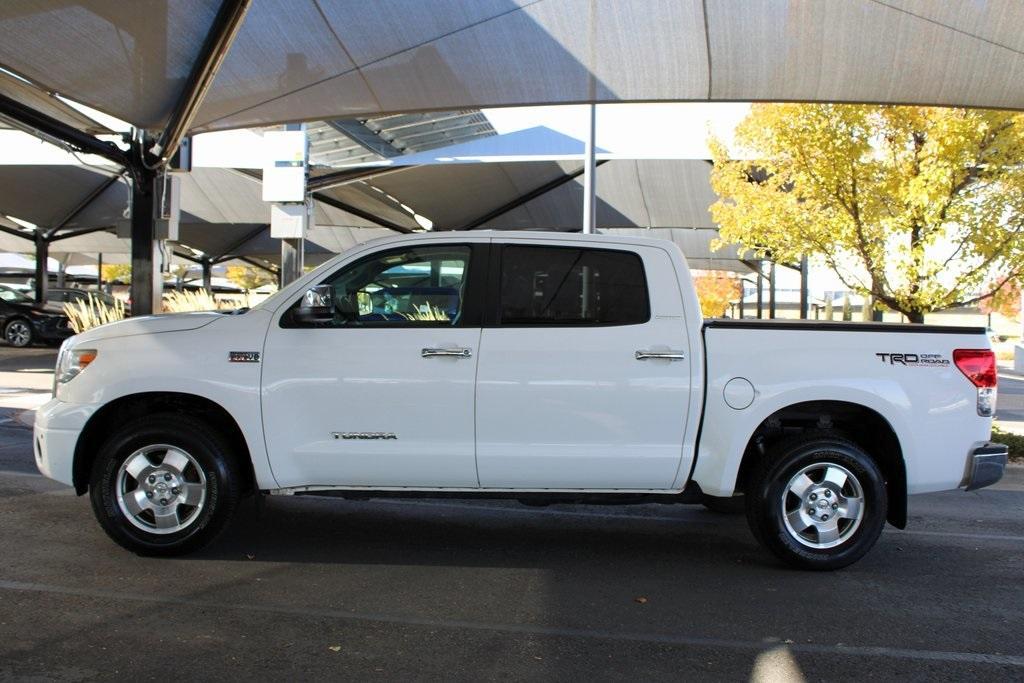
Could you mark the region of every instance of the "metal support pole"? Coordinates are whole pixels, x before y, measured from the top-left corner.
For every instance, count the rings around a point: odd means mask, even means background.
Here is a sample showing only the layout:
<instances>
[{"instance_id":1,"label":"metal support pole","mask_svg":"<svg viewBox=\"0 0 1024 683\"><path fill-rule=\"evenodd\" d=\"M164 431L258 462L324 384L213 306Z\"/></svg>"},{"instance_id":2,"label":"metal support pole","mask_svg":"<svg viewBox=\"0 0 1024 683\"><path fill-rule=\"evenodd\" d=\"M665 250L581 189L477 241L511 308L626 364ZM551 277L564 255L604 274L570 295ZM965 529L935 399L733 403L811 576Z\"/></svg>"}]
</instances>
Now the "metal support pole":
<instances>
[{"instance_id":1,"label":"metal support pole","mask_svg":"<svg viewBox=\"0 0 1024 683\"><path fill-rule=\"evenodd\" d=\"M132 184L131 209L131 305L133 315L147 315L159 312L158 306L161 302L156 297L155 279L157 275L154 260L154 254L156 246L156 229L154 215L154 192L155 172L140 166Z\"/></svg>"},{"instance_id":2,"label":"metal support pole","mask_svg":"<svg viewBox=\"0 0 1024 683\"><path fill-rule=\"evenodd\" d=\"M49 244L41 233L37 230L34 238L35 242L35 299L37 303L44 303L46 300L46 293L48 286L48 250Z\"/></svg>"},{"instance_id":3,"label":"metal support pole","mask_svg":"<svg viewBox=\"0 0 1024 683\"><path fill-rule=\"evenodd\" d=\"M283 288L303 275L303 253L304 249L303 240L298 238L286 238L281 240L281 257L280 286Z\"/></svg>"},{"instance_id":4,"label":"metal support pole","mask_svg":"<svg viewBox=\"0 0 1024 683\"><path fill-rule=\"evenodd\" d=\"M768 277L769 287L769 319L776 319L776 265L774 261L769 261L769 273Z\"/></svg>"},{"instance_id":5,"label":"metal support pole","mask_svg":"<svg viewBox=\"0 0 1024 683\"><path fill-rule=\"evenodd\" d=\"M801 257L800 264L800 319L808 319L809 315L809 263L807 255Z\"/></svg>"},{"instance_id":6,"label":"metal support pole","mask_svg":"<svg viewBox=\"0 0 1024 683\"><path fill-rule=\"evenodd\" d=\"M208 257L204 257L201 261L203 287L207 292L212 293L212 260Z\"/></svg>"},{"instance_id":7,"label":"metal support pole","mask_svg":"<svg viewBox=\"0 0 1024 683\"><path fill-rule=\"evenodd\" d=\"M58 260L57 287L59 289L64 289L66 285L66 263L62 260Z\"/></svg>"},{"instance_id":8,"label":"metal support pole","mask_svg":"<svg viewBox=\"0 0 1024 683\"><path fill-rule=\"evenodd\" d=\"M97 265L97 290L101 292L103 291L103 276L102 272L103 264L103 254L98 252Z\"/></svg>"},{"instance_id":9,"label":"metal support pole","mask_svg":"<svg viewBox=\"0 0 1024 683\"><path fill-rule=\"evenodd\" d=\"M171 112L169 121L158 142L148 152L164 161L169 160L177 150L179 144L188 131L234 40L241 27L252 0L223 0L214 21L186 80L178 101Z\"/></svg>"},{"instance_id":10,"label":"metal support pole","mask_svg":"<svg viewBox=\"0 0 1024 683\"><path fill-rule=\"evenodd\" d=\"M756 299L757 313L757 319L763 319L763 294L764 286L763 261L758 261L757 278L757 295Z\"/></svg>"},{"instance_id":11,"label":"metal support pole","mask_svg":"<svg viewBox=\"0 0 1024 683\"><path fill-rule=\"evenodd\" d=\"M588 114L589 118L588 133L585 141L584 160L584 197L582 231L585 234L595 233L596 214L595 190L596 180L595 149L596 129L596 104L590 104Z\"/></svg>"}]
</instances>

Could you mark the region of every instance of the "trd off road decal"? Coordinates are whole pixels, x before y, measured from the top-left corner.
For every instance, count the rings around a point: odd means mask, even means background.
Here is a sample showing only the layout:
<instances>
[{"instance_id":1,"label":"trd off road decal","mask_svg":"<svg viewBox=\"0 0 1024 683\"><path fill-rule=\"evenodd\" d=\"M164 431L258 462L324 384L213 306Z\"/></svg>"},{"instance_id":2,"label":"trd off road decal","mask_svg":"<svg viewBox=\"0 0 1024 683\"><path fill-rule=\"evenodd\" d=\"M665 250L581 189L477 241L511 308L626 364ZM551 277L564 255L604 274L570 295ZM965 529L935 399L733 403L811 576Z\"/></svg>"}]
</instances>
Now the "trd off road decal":
<instances>
[{"instance_id":1,"label":"trd off road decal","mask_svg":"<svg viewBox=\"0 0 1024 683\"><path fill-rule=\"evenodd\" d=\"M896 353L878 353L874 354L885 364L921 367L945 367L950 365L950 361L939 354Z\"/></svg>"}]
</instances>

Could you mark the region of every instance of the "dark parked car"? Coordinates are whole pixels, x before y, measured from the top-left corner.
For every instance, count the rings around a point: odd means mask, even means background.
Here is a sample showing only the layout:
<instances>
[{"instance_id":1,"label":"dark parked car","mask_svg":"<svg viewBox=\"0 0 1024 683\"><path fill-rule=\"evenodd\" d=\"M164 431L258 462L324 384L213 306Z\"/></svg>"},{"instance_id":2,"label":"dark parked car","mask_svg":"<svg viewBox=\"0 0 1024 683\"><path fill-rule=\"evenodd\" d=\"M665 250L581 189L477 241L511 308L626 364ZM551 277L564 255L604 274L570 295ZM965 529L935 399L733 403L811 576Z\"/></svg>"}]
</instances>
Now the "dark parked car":
<instances>
[{"instance_id":1,"label":"dark parked car","mask_svg":"<svg viewBox=\"0 0 1024 683\"><path fill-rule=\"evenodd\" d=\"M91 296L107 306L114 306L116 302L114 297L104 292L93 290L66 288L48 288L46 292L46 301L60 305L64 303L75 303L79 301L83 301L87 302ZM130 306L123 304L126 310L126 314L130 314Z\"/></svg>"},{"instance_id":2,"label":"dark parked car","mask_svg":"<svg viewBox=\"0 0 1024 683\"><path fill-rule=\"evenodd\" d=\"M62 309L62 304L54 303L37 304L33 299L18 291L0 284L0 328L7 343L16 347L26 347L35 342L45 342L56 343L74 334Z\"/></svg>"}]
</instances>

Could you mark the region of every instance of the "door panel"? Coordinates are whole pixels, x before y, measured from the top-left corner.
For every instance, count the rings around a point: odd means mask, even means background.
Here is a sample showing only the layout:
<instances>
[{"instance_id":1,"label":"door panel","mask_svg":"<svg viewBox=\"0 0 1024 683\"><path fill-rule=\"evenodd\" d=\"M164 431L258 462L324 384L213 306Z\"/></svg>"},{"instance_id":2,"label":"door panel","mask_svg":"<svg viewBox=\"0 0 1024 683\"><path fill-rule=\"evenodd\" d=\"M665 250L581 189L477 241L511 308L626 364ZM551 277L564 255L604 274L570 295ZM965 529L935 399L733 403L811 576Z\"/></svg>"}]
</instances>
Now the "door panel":
<instances>
[{"instance_id":1,"label":"door panel","mask_svg":"<svg viewBox=\"0 0 1024 683\"><path fill-rule=\"evenodd\" d=\"M641 323L617 325L572 321L572 325L500 325L482 330L477 386L477 460L481 486L503 488L595 489L670 489L680 466L691 393L691 365L676 275L669 257L660 249L637 248L643 259L647 282L668 284L650 291L650 310ZM576 264L572 273L556 270L540 272L528 283L540 303L532 307L508 301L514 278L506 277L501 298L521 321L539 313L557 318L551 311L559 299L574 302L603 287L605 291L620 292L619 284L607 282L607 269ZM566 294L564 285L593 271L603 276ZM636 358L637 351L670 354L676 358ZM556 296L550 282L562 287Z\"/></svg>"},{"instance_id":2,"label":"door panel","mask_svg":"<svg viewBox=\"0 0 1024 683\"><path fill-rule=\"evenodd\" d=\"M439 487L477 487L474 453L473 396L480 329L377 329L272 329L264 354L263 385L264 420L268 450L274 475L282 487L316 485ZM422 357L423 348L469 349L470 357ZM394 434L396 439L334 438L334 434Z\"/></svg>"},{"instance_id":3,"label":"door panel","mask_svg":"<svg viewBox=\"0 0 1024 683\"><path fill-rule=\"evenodd\" d=\"M315 315L298 309L305 297L294 303L269 330L263 357L262 395L265 436L273 473L281 486L424 487L478 487L474 443L474 393L480 334L480 305L484 275L475 263L486 263L486 245L428 243L374 252L343 267L320 283L328 286L309 298L318 308Z\"/></svg>"}]
</instances>

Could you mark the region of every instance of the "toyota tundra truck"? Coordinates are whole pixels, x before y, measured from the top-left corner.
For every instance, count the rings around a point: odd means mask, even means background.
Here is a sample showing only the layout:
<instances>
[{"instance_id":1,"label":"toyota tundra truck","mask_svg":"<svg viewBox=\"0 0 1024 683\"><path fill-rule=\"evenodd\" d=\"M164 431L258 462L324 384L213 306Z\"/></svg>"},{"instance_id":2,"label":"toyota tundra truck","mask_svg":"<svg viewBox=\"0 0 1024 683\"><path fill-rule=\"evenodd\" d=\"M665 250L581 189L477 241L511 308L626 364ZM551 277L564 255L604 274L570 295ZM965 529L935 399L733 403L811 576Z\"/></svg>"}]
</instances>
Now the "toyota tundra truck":
<instances>
[{"instance_id":1,"label":"toyota tundra truck","mask_svg":"<svg viewBox=\"0 0 1024 683\"><path fill-rule=\"evenodd\" d=\"M341 254L249 310L140 317L94 328L65 341L58 356L53 399L37 411L33 447L40 472L89 496L100 525L117 544L141 554L170 555L195 550L217 537L245 495L501 497L529 503L704 503L711 507L742 504L754 536L779 559L806 569L832 569L851 564L873 547L886 523L905 527L908 495L988 486L1002 477L1008 448L989 442L998 381L995 359L984 329L914 325L703 318L685 258L671 241L615 236L473 231L428 233L375 240Z\"/></svg>"}]
</instances>

